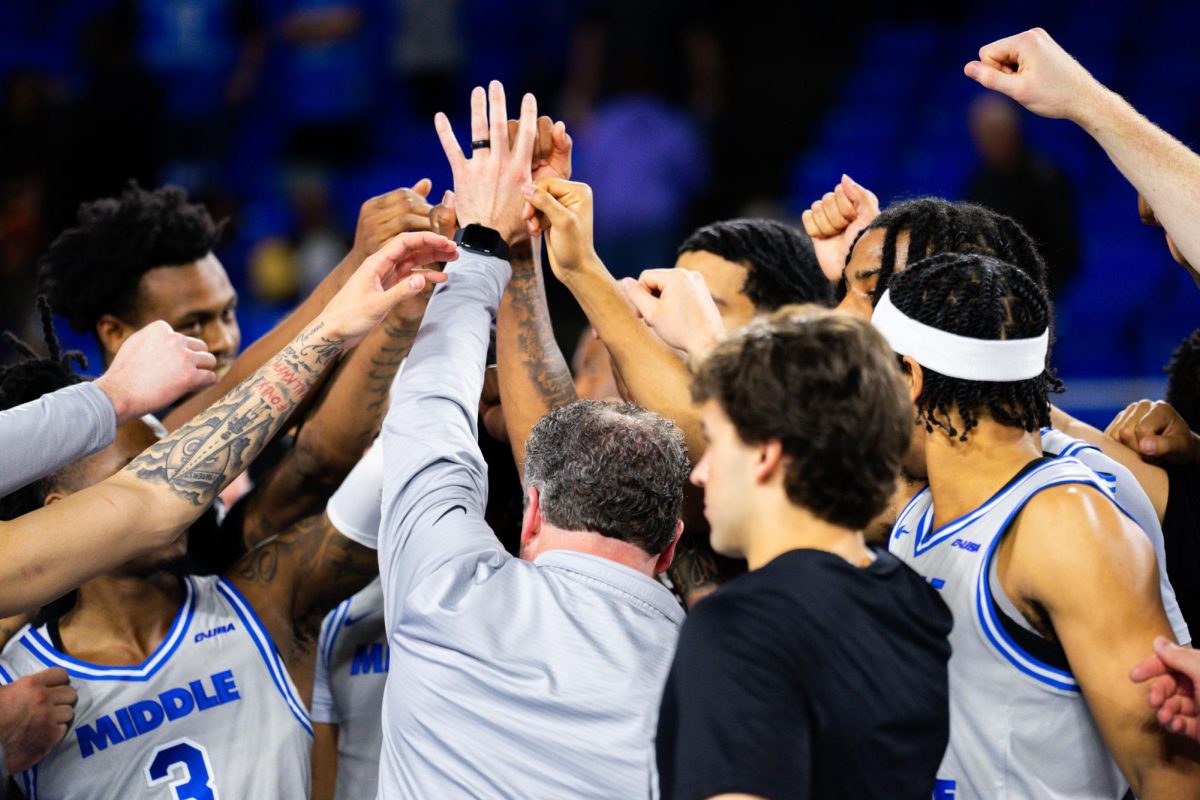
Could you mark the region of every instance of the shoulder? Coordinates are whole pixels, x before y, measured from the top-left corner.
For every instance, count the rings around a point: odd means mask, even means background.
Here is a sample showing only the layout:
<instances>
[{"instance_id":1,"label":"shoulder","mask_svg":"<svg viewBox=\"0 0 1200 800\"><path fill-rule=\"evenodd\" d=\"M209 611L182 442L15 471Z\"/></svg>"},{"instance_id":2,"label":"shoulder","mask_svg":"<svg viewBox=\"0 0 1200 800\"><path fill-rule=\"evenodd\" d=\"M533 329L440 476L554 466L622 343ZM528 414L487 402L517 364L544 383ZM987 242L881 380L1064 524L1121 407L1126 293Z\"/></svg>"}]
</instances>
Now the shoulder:
<instances>
[{"instance_id":1,"label":"shoulder","mask_svg":"<svg viewBox=\"0 0 1200 800\"><path fill-rule=\"evenodd\" d=\"M1151 543L1140 527L1098 488L1083 484L1063 484L1046 488L1030 499L1013 524L1012 563L1021 584L1031 586L1030 596L1041 596L1044 589L1056 594L1065 589L1115 573L1128 576L1131 582L1136 582L1136 575L1154 575L1155 557Z\"/></svg>"}]
</instances>

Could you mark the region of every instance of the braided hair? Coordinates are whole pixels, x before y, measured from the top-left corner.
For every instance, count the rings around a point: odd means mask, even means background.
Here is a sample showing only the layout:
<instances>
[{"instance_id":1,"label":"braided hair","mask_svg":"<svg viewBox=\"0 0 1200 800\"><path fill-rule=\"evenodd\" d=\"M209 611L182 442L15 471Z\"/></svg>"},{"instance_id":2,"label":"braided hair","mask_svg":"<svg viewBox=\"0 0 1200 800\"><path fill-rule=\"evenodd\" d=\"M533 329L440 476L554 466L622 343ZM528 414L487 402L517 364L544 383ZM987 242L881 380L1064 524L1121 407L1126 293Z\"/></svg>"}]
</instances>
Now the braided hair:
<instances>
[{"instance_id":1,"label":"braided hair","mask_svg":"<svg viewBox=\"0 0 1200 800\"><path fill-rule=\"evenodd\" d=\"M706 225L690 234L679 247L677 255L698 251L711 253L729 261L745 265L749 269L743 290L758 312L774 310L788 304L813 303L828 307L833 305L833 292L817 261L811 240L804 231L780 222L764 219L733 219Z\"/></svg>"},{"instance_id":2,"label":"braided hair","mask_svg":"<svg viewBox=\"0 0 1200 800\"><path fill-rule=\"evenodd\" d=\"M907 256L908 264L939 253L977 253L993 256L1020 269L1045 290L1046 266L1031 238L1016 221L982 206L968 203L953 203L939 198L923 197L895 203L877 217L859 234L854 243L869 231L885 230L881 256L880 271L872 303L876 305L896 272L897 238L906 231L909 237ZM841 292L845 291L844 277Z\"/></svg>"},{"instance_id":3,"label":"braided hair","mask_svg":"<svg viewBox=\"0 0 1200 800\"><path fill-rule=\"evenodd\" d=\"M943 253L916 262L890 280L890 298L894 306L908 317L943 331L976 339L995 340L1035 338L1051 326L1051 305L1044 289L1026 272L989 255ZM923 387L917 400L918 424L924 423L927 433L936 427L964 442L984 414L1000 424L1032 431L1050 425L1049 393L1062 391L1062 384L1048 367L1038 377L1012 382L973 381L945 376L923 366ZM963 428L959 432L950 416L952 409L961 417Z\"/></svg>"},{"instance_id":4,"label":"braided hair","mask_svg":"<svg viewBox=\"0 0 1200 800\"><path fill-rule=\"evenodd\" d=\"M1197 329L1182 341L1174 351L1166 368L1168 382L1165 399L1184 419L1192 431L1200 430L1200 329Z\"/></svg>"},{"instance_id":5,"label":"braided hair","mask_svg":"<svg viewBox=\"0 0 1200 800\"><path fill-rule=\"evenodd\" d=\"M100 317L109 313L130 321L137 299L137 288L143 274L158 267L189 264L206 256L218 242L223 224L216 224L203 205L189 203L185 190L169 185L150 192L133 183L118 197L103 198L80 206L77 226L60 233L39 261L38 289L78 333L93 333Z\"/></svg>"},{"instance_id":6,"label":"braided hair","mask_svg":"<svg viewBox=\"0 0 1200 800\"><path fill-rule=\"evenodd\" d=\"M41 396L86 380L72 369L73 363L80 369L87 369L87 358L79 351L63 351L53 328L51 309L44 296L38 296L37 305L42 324L44 340L48 350L48 357L41 357L27 344L10 332L4 332L1 339L11 345L22 359L18 363L0 368L0 410L5 410L36 400ZM44 477L0 499L0 519L10 520L41 507L46 496L70 467L66 467L55 474Z\"/></svg>"}]
</instances>

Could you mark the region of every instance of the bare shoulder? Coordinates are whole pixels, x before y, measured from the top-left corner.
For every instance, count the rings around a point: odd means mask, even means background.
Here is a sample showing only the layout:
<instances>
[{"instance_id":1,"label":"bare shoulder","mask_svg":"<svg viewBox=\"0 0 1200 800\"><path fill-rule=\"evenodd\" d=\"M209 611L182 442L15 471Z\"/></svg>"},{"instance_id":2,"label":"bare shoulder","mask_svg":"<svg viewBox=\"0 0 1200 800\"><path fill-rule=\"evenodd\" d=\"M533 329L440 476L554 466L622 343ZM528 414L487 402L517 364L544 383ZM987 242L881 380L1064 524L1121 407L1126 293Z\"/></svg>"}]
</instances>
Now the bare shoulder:
<instances>
[{"instance_id":1,"label":"bare shoulder","mask_svg":"<svg viewBox=\"0 0 1200 800\"><path fill-rule=\"evenodd\" d=\"M1140 528L1101 490L1085 484L1065 484L1047 488L1031 498L1014 522L1010 536L1010 573L1026 596L1043 597L1077 589L1091 590L1111 579L1131 587L1158 581L1153 546Z\"/></svg>"}]
</instances>

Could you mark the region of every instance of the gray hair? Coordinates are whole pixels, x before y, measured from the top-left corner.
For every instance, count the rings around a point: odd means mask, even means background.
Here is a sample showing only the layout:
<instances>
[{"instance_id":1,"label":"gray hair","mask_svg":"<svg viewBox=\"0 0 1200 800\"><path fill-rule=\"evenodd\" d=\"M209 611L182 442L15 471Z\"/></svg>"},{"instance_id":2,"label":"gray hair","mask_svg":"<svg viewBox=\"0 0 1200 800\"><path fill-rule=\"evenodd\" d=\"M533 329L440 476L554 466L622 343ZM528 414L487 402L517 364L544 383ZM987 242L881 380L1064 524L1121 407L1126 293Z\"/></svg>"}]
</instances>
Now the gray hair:
<instances>
[{"instance_id":1,"label":"gray hair","mask_svg":"<svg viewBox=\"0 0 1200 800\"><path fill-rule=\"evenodd\" d=\"M672 422L636 404L582 400L553 410L536 424L528 437L525 458L525 486L538 488L542 517L552 525L567 530L586 530L635 544L653 556L664 552L674 539L682 506L684 485L689 472L689 458L681 430Z\"/></svg>"}]
</instances>

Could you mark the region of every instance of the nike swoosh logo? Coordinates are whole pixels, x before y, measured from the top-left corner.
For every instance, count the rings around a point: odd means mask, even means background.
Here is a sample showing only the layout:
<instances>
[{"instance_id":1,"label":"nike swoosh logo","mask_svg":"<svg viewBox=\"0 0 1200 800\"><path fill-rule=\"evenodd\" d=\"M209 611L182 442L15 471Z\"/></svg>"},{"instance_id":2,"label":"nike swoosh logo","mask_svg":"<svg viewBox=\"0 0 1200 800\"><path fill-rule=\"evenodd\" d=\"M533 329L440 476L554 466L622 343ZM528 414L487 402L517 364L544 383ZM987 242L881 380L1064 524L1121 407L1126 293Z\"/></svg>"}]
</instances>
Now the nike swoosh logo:
<instances>
[{"instance_id":1,"label":"nike swoosh logo","mask_svg":"<svg viewBox=\"0 0 1200 800\"><path fill-rule=\"evenodd\" d=\"M462 505L454 505L441 514L435 522L434 525L438 524L445 516L452 512L456 510L461 510L465 514L467 513L467 509Z\"/></svg>"},{"instance_id":2,"label":"nike swoosh logo","mask_svg":"<svg viewBox=\"0 0 1200 800\"><path fill-rule=\"evenodd\" d=\"M373 611L369 611L361 615L354 617L348 614L344 619L343 625L347 627L351 626L372 615L376 612Z\"/></svg>"}]
</instances>

